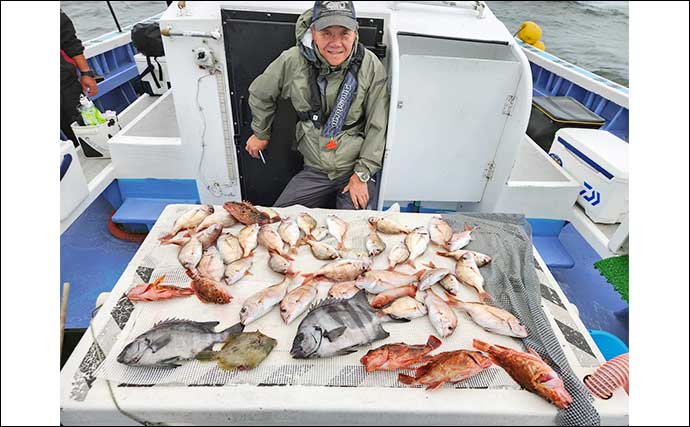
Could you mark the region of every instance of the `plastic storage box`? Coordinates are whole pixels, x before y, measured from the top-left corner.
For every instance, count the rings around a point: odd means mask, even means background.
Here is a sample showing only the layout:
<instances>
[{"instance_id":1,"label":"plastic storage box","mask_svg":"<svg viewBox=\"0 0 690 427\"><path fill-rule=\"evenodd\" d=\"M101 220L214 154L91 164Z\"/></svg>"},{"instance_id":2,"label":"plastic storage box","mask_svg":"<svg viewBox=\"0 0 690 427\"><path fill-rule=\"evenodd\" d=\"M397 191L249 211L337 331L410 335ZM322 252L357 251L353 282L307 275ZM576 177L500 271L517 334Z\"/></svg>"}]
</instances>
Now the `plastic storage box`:
<instances>
[{"instance_id":1,"label":"plastic storage box","mask_svg":"<svg viewBox=\"0 0 690 427\"><path fill-rule=\"evenodd\" d=\"M594 222L611 224L619 222L628 214L628 143L607 131L588 129L563 128L556 133L551 149L550 156L583 185L577 201L584 209L586 213Z\"/></svg>"},{"instance_id":2,"label":"plastic storage box","mask_svg":"<svg viewBox=\"0 0 690 427\"><path fill-rule=\"evenodd\" d=\"M562 128L581 128L598 129L606 122L603 118L589 110L575 99L568 96L548 96L544 97L534 97L532 103L532 110L528 126L527 133L544 151L548 153L551 147L556 132Z\"/></svg>"},{"instance_id":3,"label":"plastic storage box","mask_svg":"<svg viewBox=\"0 0 690 427\"><path fill-rule=\"evenodd\" d=\"M91 158L110 158L109 139L122 129L117 119L112 119L107 122L99 125L89 126L79 126L76 121L72 123L71 127L78 141L82 148L84 155Z\"/></svg>"}]
</instances>

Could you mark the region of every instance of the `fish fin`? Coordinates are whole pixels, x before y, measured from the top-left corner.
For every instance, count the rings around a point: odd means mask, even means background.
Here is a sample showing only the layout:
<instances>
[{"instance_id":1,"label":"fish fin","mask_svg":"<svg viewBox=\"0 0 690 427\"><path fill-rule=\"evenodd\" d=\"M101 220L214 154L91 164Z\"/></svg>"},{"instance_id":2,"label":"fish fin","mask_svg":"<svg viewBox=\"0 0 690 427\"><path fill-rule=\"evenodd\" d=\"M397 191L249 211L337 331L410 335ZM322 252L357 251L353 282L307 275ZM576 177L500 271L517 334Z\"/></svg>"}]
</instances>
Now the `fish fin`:
<instances>
[{"instance_id":1,"label":"fish fin","mask_svg":"<svg viewBox=\"0 0 690 427\"><path fill-rule=\"evenodd\" d=\"M202 351L195 356L196 361L197 360L206 362L216 360L219 352L211 351Z\"/></svg>"},{"instance_id":2,"label":"fish fin","mask_svg":"<svg viewBox=\"0 0 690 427\"><path fill-rule=\"evenodd\" d=\"M432 391L437 389L441 386L447 381L444 380L440 380L442 381L439 381L429 384L426 389L428 391Z\"/></svg>"},{"instance_id":3,"label":"fish fin","mask_svg":"<svg viewBox=\"0 0 690 427\"><path fill-rule=\"evenodd\" d=\"M416 384L416 380L415 378L408 375L403 374L399 374L398 377L398 381L404 384L409 385L414 385Z\"/></svg>"},{"instance_id":4,"label":"fish fin","mask_svg":"<svg viewBox=\"0 0 690 427\"><path fill-rule=\"evenodd\" d=\"M416 270L416 266L414 262L413 261L408 259L409 260L404 261L404 263L408 265L414 269Z\"/></svg>"},{"instance_id":5,"label":"fish fin","mask_svg":"<svg viewBox=\"0 0 690 427\"><path fill-rule=\"evenodd\" d=\"M158 367L169 368L176 368L182 365L174 362L179 362L179 357L175 356L175 357L168 358L160 361L156 364Z\"/></svg>"},{"instance_id":6,"label":"fish fin","mask_svg":"<svg viewBox=\"0 0 690 427\"><path fill-rule=\"evenodd\" d=\"M439 251L437 251L436 254L445 257L453 257L449 252Z\"/></svg>"},{"instance_id":7,"label":"fish fin","mask_svg":"<svg viewBox=\"0 0 690 427\"><path fill-rule=\"evenodd\" d=\"M286 272L286 276L293 279L297 276L298 276L300 272L298 271L293 271L290 269ZM303 286L306 282L307 283L306 279L302 284Z\"/></svg>"},{"instance_id":8,"label":"fish fin","mask_svg":"<svg viewBox=\"0 0 690 427\"><path fill-rule=\"evenodd\" d=\"M346 331L347 327L346 326L342 326L337 328L336 328L326 332L325 331L323 335L331 342L335 341L338 338Z\"/></svg>"},{"instance_id":9,"label":"fish fin","mask_svg":"<svg viewBox=\"0 0 690 427\"><path fill-rule=\"evenodd\" d=\"M354 347L358 347L358 345L355 346L347 347L336 352L335 355L341 356L342 355L347 355L355 352L359 350L358 349Z\"/></svg>"},{"instance_id":10,"label":"fish fin","mask_svg":"<svg viewBox=\"0 0 690 427\"><path fill-rule=\"evenodd\" d=\"M220 332L220 334L225 334L230 335L236 333L242 332L244 329L244 325L241 323L236 323L236 324L229 327Z\"/></svg>"},{"instance_id":11,"label":"fish fin","mask_svg":"<svg viewBox=\"0 0 690 427\"><path fill-rule=\"evenodd\" d=\"M152 284L155 286L159 285L164 279L165 277L165 275L161 275L160 277L155 280Z\"/></svg>"},{"instance_id":12,"label":"fish fin","mask_svg":"<svg viewBox=\"0 0 690 427\"><path fill-rule=\"evenodd\" d=\"M221 322L215 321L210 321L206 322L199 322L202 326L204 328L209 332L211 333L215 333L215 327Z\"/></svg>"},{"instance_id":13,"label":"fish fin","mask_svg":"<svg viewBox=\"0 0 690 427\"><path fill-rule=\"evenodd\" d=\"M422 269L414 273L414 277L415 275L418 282L419 281L423 275L427 270L426 269Z\"/></svg>"},{"instance_id":14,"label":"fish fin","mask_svg":"<svg viewBox=\"0 0 690 427\"><path fill-rule=\"evenodd\" d=\"M450 304L452 306L458 307L462 307L462 305L466 303L465 302L461 300L451 293L448 290L444 289L445 296L446 298L446 302Z\"/></svg>"},{"instance_id":15,"label":"fish fin","mask_svg":"<svg viewBox=\"0 0 690 427\"><path fill-rule=\"evenodd\" d=\"M434 261L430 261L427 263L422 265L424 265L428 267L434 269L438 267L432 262Z\"/></svg>"},{"instance_id":16,"label":"fish fin","mask_svg":"<svg viewBox=\"0 0 690 427\"><path fill-rule=\"evenodd\" d=\"M390 266L385 270L389 271L393 271L395 270L395 266Z\"/></svg>"},{"instance_id":17,"label":"fish fin","mask_svg":"<svg viewBox=\"0 0 690 427\"><path fill-rule=\"evenodd\" d=\"M387 314L389 315L384 316L384 322L386 321L394 323L407 323L411 322L411 320L403 317L397 317L391 314Z\"/></svg>"},{"instance_id":18,"label":"fish fin","mask_svg":"<svg viewBox=\"0 0 690 427\"><path fill-rule=\"evenodd\" d=\"M477 229L479 229L479 226L475 226L473 227L466 223L464 225L464 231L468 231L471 232Z\"/></svg>"},{"instance_id":19,"label":"fish fin","mask_svg":"<svg viewBox=\"0 0 690 427\"><path fill-rule=\"evenodd\" d=\"M150 344L151 350L152 348L152 353L155 353L166 345L171 341L172 337L168 334L158 339L151 342Z\"/></svg>"},{"instance_id":20,"label":"fish fin","mask_svg":"<svg viewBox=\"0 0 690 427\"><path fill-rule=\"evenodd\" d=\"M159 368L170 369L174 369L179 367L183 365L176 363L170 363L162 364L164 363L160 363L155 365L155 366Z\"/></svg>"},{"instance_id":21,"label":"fish fin","mask_svg":"<svg viewBox=\"0 0 690 427\"><path fill-rule=\"evenodd\" d=\"M487 343L477 339L473 339L473 347L481 351L485 352L489 352L492 346L491 345Z\"/></svg>"},{"instance_id":22,"label":"fish fin","mask_svg":"<svg viewBox=\"0 0 690 427\"><path fill-rule=\"evenodd\" d=\"M248 269L245 273L245 277L246 275L253 276L253 272L252 274Z\"/></svg>"},{"instance_id":23,"label":"fish fin","mask_svg":"<svg viewBox=\"0 0 690 427\"><path fill-rule=\"evenodd\" d=\"M437 348L441 346L442 345L442 341L438 338L432 335L429 336L429 337L426 345L432 348L432 350Z\"/></svg>"},{"instance_id":24,"label":"fish fin","mask_svg":"<svg viewBox=\"0 0 690 427\"><path fill-rule=\"evenodd\" d=\"M479 297L481 301L485 303L488 301L493 301L493 297L488 293L485 291L481 291L483 292L479 292Z\"/></svg>"}]
</instances>

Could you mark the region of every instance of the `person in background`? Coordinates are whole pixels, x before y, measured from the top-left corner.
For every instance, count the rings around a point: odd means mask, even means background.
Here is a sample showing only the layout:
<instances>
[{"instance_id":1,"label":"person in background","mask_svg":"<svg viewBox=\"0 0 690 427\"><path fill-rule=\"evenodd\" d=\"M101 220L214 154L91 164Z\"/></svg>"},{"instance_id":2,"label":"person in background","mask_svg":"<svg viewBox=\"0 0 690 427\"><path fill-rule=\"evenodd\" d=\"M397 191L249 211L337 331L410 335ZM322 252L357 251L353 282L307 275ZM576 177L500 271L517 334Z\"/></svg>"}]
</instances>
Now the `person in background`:
<instances>
[{"instance_id":1,"label":"person in background","mask_svg":"<svg viewBox=\"0 0 690 427\"><path fill-rule=\"evenodd\" d=\"M97 96L98 88L94 73L90 68L83 53L84 49L81 40L77 38L74 26L69 17L61 9L60 14L60 48L61 52L60 65L60 129L77 147L78 143L70 125L80 116L77 108L79 104L79 97L83 93L90 97ZM77 75L77 69L79 73L79 79Z\"/></svg>"}]
</instances>

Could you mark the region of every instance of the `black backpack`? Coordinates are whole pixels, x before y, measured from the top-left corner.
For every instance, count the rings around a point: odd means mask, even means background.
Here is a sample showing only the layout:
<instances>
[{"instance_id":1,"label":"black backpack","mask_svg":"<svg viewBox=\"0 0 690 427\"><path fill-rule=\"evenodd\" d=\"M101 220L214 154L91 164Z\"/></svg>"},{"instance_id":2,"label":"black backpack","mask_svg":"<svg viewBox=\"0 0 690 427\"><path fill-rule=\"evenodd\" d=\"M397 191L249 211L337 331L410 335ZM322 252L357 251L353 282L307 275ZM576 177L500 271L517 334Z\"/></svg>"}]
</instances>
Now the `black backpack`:
<instances>
[{"instance_id":1,"label":"black backpack","mask_svg":"<svg viewBox=\"0 0 690 427\"><path fill-rule=\"evenodd\" d=\"M146 69L140 74L139 78L143 78L146 74L151 73L155 84L160 90L161 86L159 80L163 80L163 71L161 66L158 62L156 58L165 55L158 21L154 23L139 23L134 26L131 31L131 37L134 47L141 53L146 56L148 65ZM157 64L159 71L158 79L154 73L155 68L151 62L152 57Z\"/></svg>"}]
</instances>

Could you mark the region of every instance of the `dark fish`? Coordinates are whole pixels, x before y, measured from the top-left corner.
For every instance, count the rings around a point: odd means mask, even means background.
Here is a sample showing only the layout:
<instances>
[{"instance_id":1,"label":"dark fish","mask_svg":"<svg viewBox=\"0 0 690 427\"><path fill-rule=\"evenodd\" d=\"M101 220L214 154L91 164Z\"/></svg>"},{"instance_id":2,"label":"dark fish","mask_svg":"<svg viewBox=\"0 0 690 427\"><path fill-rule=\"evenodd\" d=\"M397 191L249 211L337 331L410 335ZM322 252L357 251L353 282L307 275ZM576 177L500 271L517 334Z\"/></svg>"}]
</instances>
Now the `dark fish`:
<instances>
[{"instance_id":1,"label":"dark fish","mask_svg":"<svg viewBox=\"0 0 690 427\"><path fill-rule=\"evenodd\" d=\"M248 370L257 367L271 352L278 342L275 339L267 336L258 331L249 333L241 332L233 334L228 337L220 351L205 351L198 354L195 359L202 361L217 361L219 368L226 370Z\"/></svg>"}]
</instances>

